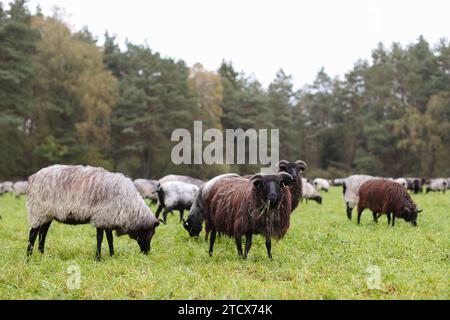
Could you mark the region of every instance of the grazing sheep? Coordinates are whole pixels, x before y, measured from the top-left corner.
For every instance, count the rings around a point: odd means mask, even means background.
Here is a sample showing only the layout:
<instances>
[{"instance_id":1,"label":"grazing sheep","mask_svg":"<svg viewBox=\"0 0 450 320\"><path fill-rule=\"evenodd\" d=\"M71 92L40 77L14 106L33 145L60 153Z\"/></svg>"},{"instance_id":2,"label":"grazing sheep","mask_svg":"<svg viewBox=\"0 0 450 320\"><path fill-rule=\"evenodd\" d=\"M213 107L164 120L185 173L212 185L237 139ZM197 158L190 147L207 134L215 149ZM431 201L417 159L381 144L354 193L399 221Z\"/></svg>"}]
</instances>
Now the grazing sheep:
<instances>
[{"instance_id":1,"label":"grazing sheep","mask_svg":"<svg viewBox=\"0 0 450 320\"><path fill-rule=\"evenodd\" d=\"M408 186L407 180L404 178L398 178L394 180L392 180L396 183L397 183L406 189L407 189L407 184Z\"/></svg>"},{"instance_id":2,"label":"grazing sheep","mask_svg":"<svg viewBox=\"0 0 450 320\"><path fill-rule=\"evenodd\" d=\"M369 180L378 179L378 178L368 175L353 175L344 179L343 186L343 190L344 200L346 205L347 217L351 221L353 208L358 204L359 198L358 194L360 186L365 182Z\"/></svg>"},{"instance_id":3,"label":"grazing sheep","mask_svg":"<svg viewBox=\"0 0 450 320\"><path fill-rule=\"evenodd\" d=\"M321 178L316 178L313 180L313 184L316 190L320 192L322 190L324 190L326 192L328 192L330 187L330 184L328 180Z\"/></svg>"},{"instance_id":4,"label":"grazing sheep","mask_svg":"<svg viewBox=\"0 0 450 320\"><path fill-rule=\"evenodd\" d=\"M424 179L421 179L416 177L414 178L406 178L407 182L407 189L415 193L415 194L423 192L422 181Z\"/></svg>"},{"instance_id":5,"label":"grazing sheep","mask_svg":"<svg viewBox=\"0 0 450 320\"><path fill-rule=\"evenodd\" d=\"M360 224L360 218L364 209L369 208L373 213L374 222L377 222L378 217L383 213L387 214L389 226L391 219L391 212L392 214L392 226L395 226L395 217L402 218L417 227L417 214L423 210L418 210L415 204L404 187L395 182L384 180L370 180L363 183L359 189L358 215L357 219L357 223Z\"/></svg>"},{"instance_id":6,"label":"grazing sheep","mask_svg":"<svg viewBox=\"0 0 450 320\"><path fill-rule=\"evenodd\" d=\"M18 181L13 184L13 191L15 195L16 198L18 198L21 196L19 195L24 195L26 194L27 186L28 185L27 181Z\"/></svg>"},{"instance_id":7,"label":"grazing sheep","mask_svg":"<svg viewBox=\"0 0 450 320\"><path fill-rule=\"evenodd\" d=\"M9 181L6 181L2 183L2 194L7 193L12 193L13 191L13 182Z\"/></svg>"},{"instance_id":8,"label":"grazing sheep","mask_svg":"<svg viewBox=\"0 0 450 320\"><path fill-rule=\"evenodd\" d=\"M246 258L251 247L253 234L260 234L265 237L268 256L272 260L271 247L271 238L280 239L285 235L289 227L291 211L291 192L288 187L295 181L291 175L283 172L270 175L257 174L249 179L241 177L233 177L219 180L212 186L205 199L205 207L206 233L211 232L209 253L212 257L216 233L223 234L235 238L238 254ZM244 234L246 238L245 251L243 254L241 238Z\"/></svg>"},{"instance_id":9,"label":"grazing sheep","mask_svg":"<svg viewBox=\"0 0 450 320\"><path fill-rule=\"evenodd\" d=\"M163 177L157 181L161 184L171 181L179 181L181 182L193 184L197 186L197 187L201 187L204 183L205 182L199 179L187 176L179 175L168 175Z\"/></svg>"},{"instance_id":10,"label":"grazing sheep","mask_svg":"<svg viewBox=\"0 0 450 320\"><path fill-rule=\"evenodd\" d=\"M150 250L150 243L156 228L160 222L153 215L138 192L130 179L119 173L111 173L102 168L97 168L88 166L54 165L40 170L29 178L27 193L27 206L30 226L29 241L27 254L31 256L36 238L39 233L39 251L43 254L46 235L52 220L67 224L90 224L97 229L97 243L96 260L101 259L101 247L104 231L108 240L110 255L114 254L112 230L116 230L118 236L126 234L137 241L142 252L146 255Z\"/></svg>"},{"instance_id":11,"label":"grazing sheep","mask_svg":"<svg viewBox=\"0 0 450 320\"><path fill-rule=\"evenodd\" d=\"M184 210L189 210L194 202L199 191L199 187L193 184L179 181L169 181L159 185L157 190L158 196L158 208L156 212L156 218L158 218L161 211L164 209L163 216L164 222L166 222L168 212L172 212L174 209L179 210L180 214L180 222L183 221Z\"/></svg>"},{"instance_id":12,"label":"grazing sheep","mask_svg":"<svg viewBox=\"0 0 450 320\"><path fill-rule=\"evenodd\" d=\"M322 204L322 198L321 196L311 183L307 182L307 179L302 178L302 187L303 195L302 197L307 200L313 200L320 204Z\"/></svg>"},{"instance_id":13,"label":"grazing sheep","mask_svg":"<svg viewBox=\"0 0 450 320\"><path fill-rule=\"evenodd\" d=\"M136 188L140 194L144 199L146 198L151 200L153 203L157 202L158 198L157 193L158 181L156 180L142 179L134 179L133 182Z\"/></svg>"},{"instance_id":14,"label":"grazing sheep","mask_svg":"<svg viewBox=\"0 0 450 320\"><path fill-rule=\"evenodd\" d=\"M212 186L220 180L235 177L239 177L239 174L229 173L217 176L212 179L208 181L201 187L200 187L196 198L190 210L187 220L183 220L183 226L188 232L191 237L198 237L202 229L202 225L204 220L205 214L205 206L204 202ZM208 233L205 238L207 241Z\"/></svg>"},{"instance_id":15,"label":"grazing sheep","mask_svg":"<svg viewBox=\"0 0 450 320\"><path fill-rule=\"evenodd\" d=\"M332 184L335 186L340 186L344 184L345 179L343 178L339 178L332 180Z\"/></svg>"},{"instance_id":16,"label":"grazing sheep","mask_svg":"<svg viewBox=\"0 0 450 320\"><path fill-rule=\"evenodd\" d=\"M430 183L429 184L426 188L426 193L431 192L441 191L444 193L445 193L448 187L448 183L446 179L440 178L436 178L438 179L431 179Z\"/></svg>"},{"instance_id":17,"label":"grazing sheep","mask_svg":"<svg viewBox=\"0 0 450 320\"><path fill-rule=\"evenodd\" d=\"M277 163L278 172L285 172L291 175L294 179L294 183L288 187L291 192L291 210L294 211L298 205L299 202L302 197L302 180L301 182L302 172L307 169L307 164L301 160L296 160L295 162L291 162L284 160L282 160Z\"/></svg>"}]
</instances>

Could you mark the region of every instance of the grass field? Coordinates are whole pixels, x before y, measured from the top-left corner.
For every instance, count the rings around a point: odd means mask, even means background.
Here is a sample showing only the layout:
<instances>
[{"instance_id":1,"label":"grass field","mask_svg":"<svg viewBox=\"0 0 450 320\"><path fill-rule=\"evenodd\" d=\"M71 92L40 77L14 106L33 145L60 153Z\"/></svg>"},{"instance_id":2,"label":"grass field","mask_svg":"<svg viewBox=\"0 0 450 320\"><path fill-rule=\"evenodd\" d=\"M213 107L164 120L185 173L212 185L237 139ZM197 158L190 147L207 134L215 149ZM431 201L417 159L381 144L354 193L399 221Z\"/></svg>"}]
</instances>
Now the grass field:
<instances>
[{"instance_id":1,"label":"grass field","mask_svg":"<svg viewBox=\"0 0 450 320\"><path fill-rule=\"evenodd\" d=\"M28 262L25 257L28 230L24 196L19 201L10 195L0 196L0 299L450 299L449 275L450 257L450 193L412 196L424 212L419 215L417 229L399 218L395 227L388 227L386 215L381 217L378 224L373 223L371 213L367 209L363 214L361 227L347 220L340 188L332 188L331 192L323 194L323 206L312 202L302 204L293 214L287 237L273 244L273 261L267 260L263 238L256 236L247 262L238 258L233 240L225 237L217 238L213 258L207 256L208 246L203 239L190 239L178 220L178 214L168 216L168 225L159 226L152 242L152 250L148 256L140 255L137 243L126 236L115 238L116 256L112 258L108 255L106 239L103 244L103 261L95 262L95 229L90 226L68 226L54 222L50 228L44 256L36 251ZM77 276L71 266L80 269L79 289L70 285ZM380 273L378 290L370 285L376 277L377 269ZM368 268L376 271L368 273Z\"/></svg>"}]
</instances>

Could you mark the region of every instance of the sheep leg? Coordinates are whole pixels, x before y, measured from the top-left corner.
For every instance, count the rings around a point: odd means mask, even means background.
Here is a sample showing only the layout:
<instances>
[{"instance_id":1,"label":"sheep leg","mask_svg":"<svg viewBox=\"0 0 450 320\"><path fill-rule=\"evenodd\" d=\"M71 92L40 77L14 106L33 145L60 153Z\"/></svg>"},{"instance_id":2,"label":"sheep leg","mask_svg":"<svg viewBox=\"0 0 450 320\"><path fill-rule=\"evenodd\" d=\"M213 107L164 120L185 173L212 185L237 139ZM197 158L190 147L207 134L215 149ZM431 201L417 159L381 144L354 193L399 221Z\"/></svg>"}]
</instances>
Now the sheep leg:
<instances>
[{"instance_id":1,"label":"sheep leg","mask_svg":"<svg viewBox=\"0 0 450 320\"><path fill-rule=\"evenodd\" d=\"M210 241L209 256L211 257L213 253L213 249L216 236L216 231L214 230L212 230L210 236Z\"/></svg>"},{"instance_id":2,"label":"sheep leg","mask_svg":"<svg viewBox=\"0 0 450 320\"><path fill-rule=\"evenodd\" d=\"M111 229L106 229L105 231L108 243L110 256L114 256L114 251L113 238L113 234Z\"/></svg>"},{"instance_id":3,"label":"sheep leg","mask_svg":"<svg viewBox=\"0 0 450 320\"><path fill-rule=\"evenodd\" d=\"M360 223L361 215L364 209L362 209L358 208L358 209L357 224L359 225Z\"/></svg>"},{"instance_id":4,"label":"sheep leg","mask_svg":"<svg viewBox=\"0 0 450 320\"><path fill-rule=\"evenodd\" d=\"M245 250L244 255L244 259L246 259L248 255L248 253L251 247L252 243L252 233L247 233L246 236Z\"/></svg>"},{"instance_id":5,"label":"sheep leg","mask_svg":"<svg viewBox=\"0 0 450 320\"><path fill-rule=\"evenodd\" d=\"M205 231L205 242L209 240L208 239L209 231Z\"/></svg>"},{"instance_id":6,"label":"sheep leg","mask_svg":"<svg viewBox=\"0 0 450 320\"><path fill-rule=\"evenodd\" d=\"M388 227L390 225L391 221L391 213L389 213L391 212L387 213L388 223Z\"/></svg>"},{"instance_id":7,"label":"sheep leg","mask_svg":"<svg viewBox=\"0 0 450 320\"><path fill-rule=\"evenodd\" d=\"M272 260L271 247L271 239L270 237L266 237L266 247L269 259Z\"/></svg>"},{"instance_id":8,"label":"sheep leg","mask_svg":"<svg viewBox=\"0 0 450 320\"><path fill-rule=\"evenodd\" d=\"M164 223L167 223L167 216L169 211L166 207L165 209L164 207L163 216ZM170 211L172 211L171 209Z\"/></svg>"},{"instance_id":9,"label":"sheep leg","mask_svg":"<svg viewBox=\"0 0 450 320\"><path fill-rule=\"evenodd\" d=\"M97 228L97 245L96 256L96 260L99 261L101 260L101 247L103 239L103 232L104 230L100 228Z\"/></svg>"},{"instance_id":10,"label":"sheep leg","mask_svg":"<svg viewBox=\"0 0 450 320\"><path fill-rule=\"evenodd\" d=\"M29 233L29 241L27 251L27 256L31 256L33 251L34 244L40 228L39 227L37 228L32 228Z\"/></svg>"},{"instance_id":11,"label":"sheep leg","mask_svg":"<svg viewBox=\"0 0 450 320\"><path fill-rule=\"evenodd\" d=\"M38 248L39 252L43 254L44 252L45 242L47 233L51 223L51 221L49 222L44 224L40 227L39 232L39 243Z\"/></svg>"},{"instance_id":12,"label":"sheep leg","mask_svg":"<svg viewBox=\"0 0 450 320\"><path fill-rule=\"evenodd\" d=\"M378 223L378 218L379 216L377 212L373 212L373 221L376 223Z\"/></svg>"},{"instance_id":13,"label":"sheep leg","mask_svg":"<svg viewBox=\"0 0 450 320\"><path fill-rule=\"evenodd\" d=\"M160 204L157 209L156 214L155 212L155 217L158 219L161 212L163 208L164 207Z\"/></svg>"},{"instance_id":14,"label":"sheep leg","mask_svg":"<svg viewBox=\"0 0 450 320\"><path fill-rule=\"evenodd\" d=\"M179 209L180 215L180 222L184 221L183 220L184 211L182 208L180 211Z\"/></svg>"},{"instance_id":15,"label":"sheep leg","mask_svg":"<svg viewBox=\"0 0 450 320\"><path fill-rule=\"evenodd\" d=\"M346 210L348 219L351 220L352 218L352 214L353 208L349 206L349 204L350 203L346 202Z\"/></svg>"},{"instance_id":16,"label":"sheep leg","mask_svg":"<svg viewBox=\"0 0 450 320\"><path fill-rule=\"evenodd\" d=\"M395 213L393 213L392 218L392 226L396 225L395 224Z\"/></svg>"},{"instance_id":17,"label":"sheep leg","mask_svg":"<svg viewBox=\"0 0 450 320\"><path fill-rule=\"evenodd\" d=\"M242 245L242 237L240 236L236 236L235 239L237 250L238 251L238 255L242 257L243 256Z\"/></svg>"}]
</instances>

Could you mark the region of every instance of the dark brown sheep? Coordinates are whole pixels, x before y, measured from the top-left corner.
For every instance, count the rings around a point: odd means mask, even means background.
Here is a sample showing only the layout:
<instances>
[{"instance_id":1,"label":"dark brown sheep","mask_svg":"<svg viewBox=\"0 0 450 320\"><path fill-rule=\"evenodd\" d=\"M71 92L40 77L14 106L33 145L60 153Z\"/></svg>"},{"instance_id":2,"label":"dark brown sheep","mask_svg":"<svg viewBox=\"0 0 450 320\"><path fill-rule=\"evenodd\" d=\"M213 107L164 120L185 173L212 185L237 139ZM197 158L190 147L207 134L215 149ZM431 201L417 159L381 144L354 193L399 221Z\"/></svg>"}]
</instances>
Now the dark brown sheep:
<instances>
[{"instance_id":1,"label":"dark brown sheep","mask_svg":"<svg viewBox=\"0 0 450 320\"><path fill-rule=\"evenodd\" d=\"M403 186L395 182L382 179L384 180L370 180L362 184L359 190L358 215L357 221L360 225L360 218L364 209L369 208L373 213L374 220L376 223L378 218L382 213L386 213L388 218L388 226L391 221L391 212L392 214L392 226L395 226L395 217L402 218L417 227L417 214L423 210L418 210L415 204L408 193Z\"/></svg>"},{"instance_id":2,"label":"dark brown sheep","mask_svg":"<svg viewBox=\"0 0 450 320\"><path fill-rule=\"evenodd\" d=\"M296 160L295 162L291 162L284 160L282 160L277 163L278 168L278 172L285 172L291 175L294 179L294 183L289 187L291 192L291 210L294 211L298 205L300 200L302 197L302 172L307 168L307 164L301 160Z\"/></svg>"},{"instance_id":3,"label":"dark brown sheep","mask_svg":"<svg viewBox=\"0 0 450 320\"><path fill-rule=\"evenodd\" d=\"M211 232L209 254L212 255L216 233L223 234L235 238L238 254L246 258L251 246L253 234L260 234L265 237L268 256L272 259L271 248L271 238L280 239L285 235L289 227L291 208L291 194L288 188L293 182L292 176L284 172L271 175L254 175L249 179L237 177L221 180L214 184L208 194L205 203L206 233ZM246 238L245 251L243 254L241 238L244 234Z\"/></svg>"}]
</instances>

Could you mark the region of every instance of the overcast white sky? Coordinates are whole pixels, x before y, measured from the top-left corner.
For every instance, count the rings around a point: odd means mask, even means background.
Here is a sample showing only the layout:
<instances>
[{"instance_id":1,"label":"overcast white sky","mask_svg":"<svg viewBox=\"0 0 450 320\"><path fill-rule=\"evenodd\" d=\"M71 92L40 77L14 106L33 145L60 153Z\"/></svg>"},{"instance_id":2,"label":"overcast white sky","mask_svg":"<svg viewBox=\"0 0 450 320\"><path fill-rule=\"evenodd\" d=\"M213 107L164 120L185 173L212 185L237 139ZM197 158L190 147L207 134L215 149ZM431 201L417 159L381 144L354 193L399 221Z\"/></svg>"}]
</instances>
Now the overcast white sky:
<instances>
[{"instance_id":1,"label":"overcast white sky","mask_svg":"<svg viewBox=\"0 0 450 320\"><path fill-rule=\"evenodd\" d=\"M151 48L163 55L186 61L190 65L200 61L207 69L216 70L222 59L231 60L237 69L253 75L266 86L270 83L279 67L292 74L297 88L313 81L318 70L323 66L330 75L342 75L351 68L358 58L370 58L371 51L380 41L390 45L394 40L406 44L414 41L422 34L432 45L443 37L450 38L450 0L319 0L298 1L278 0L274 1L254 0L166 0L160 1L142 0L30 0L32 10L38 2L44 13L50 15L54 6L65 9L67 22L76 30L85 25L102 40L105 29L117 35L121 43L126 38L136 43L148 43Z\"/></svg>"}]
</instances>

